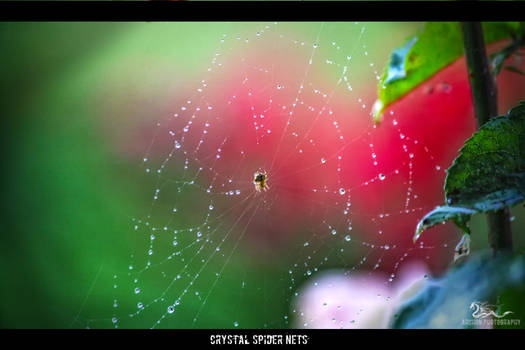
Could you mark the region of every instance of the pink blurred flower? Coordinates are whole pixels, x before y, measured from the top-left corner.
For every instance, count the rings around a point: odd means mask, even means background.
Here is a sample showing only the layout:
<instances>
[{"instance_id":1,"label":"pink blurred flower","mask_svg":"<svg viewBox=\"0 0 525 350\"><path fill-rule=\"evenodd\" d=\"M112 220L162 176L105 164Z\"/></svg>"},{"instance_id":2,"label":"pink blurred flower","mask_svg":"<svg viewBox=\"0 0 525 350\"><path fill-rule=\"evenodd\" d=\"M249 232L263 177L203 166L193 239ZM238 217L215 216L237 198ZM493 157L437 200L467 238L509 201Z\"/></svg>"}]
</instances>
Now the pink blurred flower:
<instances>
[{"instance_id":1,"label":"pink blurred flower","mask_svg":"<svg viewBox=\"0 0 525 350\"><path fill-rule=\"evenodd\" d=\"M324 271L315 276L299 291L298 296L294 303L293 312L297 315L295 327L300 328L340 328L344 329L359 328L388 328L395 311L399 305L418 292L422 287L428 273L427 266L419 262L413 262L403 265L400 269L397 277L391 283L388 276L380 272L369 272L363 271L351 273L346 273L339 270Z\"/></svg>"}]
</instances>

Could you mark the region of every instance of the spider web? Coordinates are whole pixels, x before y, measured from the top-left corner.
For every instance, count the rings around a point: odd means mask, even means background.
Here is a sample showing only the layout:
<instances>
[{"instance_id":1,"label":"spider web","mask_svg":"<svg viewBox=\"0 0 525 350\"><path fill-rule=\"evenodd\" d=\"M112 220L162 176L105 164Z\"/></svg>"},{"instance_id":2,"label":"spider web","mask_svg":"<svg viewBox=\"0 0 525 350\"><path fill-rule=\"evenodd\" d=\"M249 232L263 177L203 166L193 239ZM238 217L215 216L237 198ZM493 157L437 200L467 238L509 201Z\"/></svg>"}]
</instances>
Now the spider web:
<instances>
[{"instance_id":1,"label":"spider web","mask_svg":"<svg viewBox=\"0 0 525 350\"><path fill-rule=\"evenodd\" d=\"M367 35L374 23L312 24L247 24L247 31L218 34L217 48L198 79L175 97L170 115L153 117L154 135L137 169L145 175L143 184L151 193L149 211L130 221L129 237L136 242L136 250L129 256L129 264L114 274L114 300L108 301L109 318L85 320L87 327L193 328L241 327L258 328L316 327L316 321L300 298L304 295L305 286L322 287L324 273L335 270L342 279L357 280L363 276L372 276L386 288L377 294L377 303L391 303L400 268L409 260L431 262L431 252L453 254L451 240L411 242L418 218L434 207L421 200L427 190L416 182L415 166L421 159L432 168L439 183L445 174L428 147L403 129L400 116L391 111L381 126L373 125L370 115L383 62L372 62L368 56ZM333 318L333 328L359 327L370 303L365 301L356 313ZM254 173L260 169L268 174L268 191L256 192L253 182ZM346 33L344 41L332 40L333 34L342 30ZM396 136L395 149L386 134Z\"/></svg>"}]
</instances>

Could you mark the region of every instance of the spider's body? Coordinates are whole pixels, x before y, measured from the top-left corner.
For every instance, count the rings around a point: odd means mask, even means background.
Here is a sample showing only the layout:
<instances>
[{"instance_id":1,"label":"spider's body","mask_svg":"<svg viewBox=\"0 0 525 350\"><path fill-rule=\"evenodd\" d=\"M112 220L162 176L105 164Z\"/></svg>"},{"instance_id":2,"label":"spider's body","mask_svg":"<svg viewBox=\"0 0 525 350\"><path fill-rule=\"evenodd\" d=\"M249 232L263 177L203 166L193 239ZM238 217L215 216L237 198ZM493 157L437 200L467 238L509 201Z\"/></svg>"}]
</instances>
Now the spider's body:
<instances>
[{"instance_id":1,"label":"spider's body","mask_svg":"<svg viewBox=\"0 0 525 350\"><path fill-rule=\"evenodd\" d=\"M258 192L266 191L269 189L268 182L268 177L266 172L264 171L258 171L254 173L254 178L253 182L255 186L255 190Z\"/></svg>"}]
</instances>

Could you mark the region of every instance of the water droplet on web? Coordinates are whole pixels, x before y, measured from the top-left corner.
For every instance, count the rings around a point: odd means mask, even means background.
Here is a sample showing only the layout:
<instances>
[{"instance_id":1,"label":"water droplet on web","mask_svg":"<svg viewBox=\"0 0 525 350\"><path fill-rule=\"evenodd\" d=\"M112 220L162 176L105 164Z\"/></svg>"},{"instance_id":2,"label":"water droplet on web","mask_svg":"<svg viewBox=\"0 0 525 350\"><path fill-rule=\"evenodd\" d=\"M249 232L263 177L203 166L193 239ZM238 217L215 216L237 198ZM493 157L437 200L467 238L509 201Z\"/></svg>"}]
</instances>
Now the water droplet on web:
<instances>
[{"instance_id":1,"label":"water droplet on web","mask_svg":"<svg viewBox=\"0 0 525 350\"><path fill-rule=\"evenodd\" d=\"M238 327L239 326L239 322L236 321L233 323L234 327Z\"/></svg>"},{"instance_id":2,"label":"water droplet on web","mask_svg":"<svg viewBox=\"0 0 525 350\"><path fill-rule=\"evenodd\" d=\"M168 313L172 314L174 311L175 310L173 306L171 305L170 305L167 310L168 312Z\"/></svg>"},{"instance_id":3,"label":"water droplet on web","mask_svg":"<svg viewBox=\"0 0 525 350\"><path fill-rule=\"evenodd\" d=\"M112 323L117 323L118 321L119 320L115 317L112 318Z\"/></svg>"},{"instance_id":4,"label":"water droplet on web","mask_svg":"<svg viewBox=\"0 0 525 350\"><path fill-rule=\"evenodd\" d=\"M143 309L144 307L144 306L142 302L138 302L137 306L139 309Z\"/></svg>"},{"instance_id":5,"label":"water droplet on web","mask_svg":"<svg viewBox=\"0 0 525 350\"><path fill-rule=\"evenodd\" d=\"M210 204L209 206L209 210L213 210L214 208L213 204Z\"/></svg>"},{"instance_id":6,"label":"water droplet on web","mask_svg":"<svg viewBox=\"0 0 525 350\"><path fill-rule=\"evenodd\" d=\"M136 293L134 294L139 294L140 292L140 288L136 287L138 288L135 288L134 292Z\"/></svg>"},{"instance_id":7,"label":"water droplet on web","mask_svg":"<svg viewBox=\"0 0 525 350\"><path fill-rule=\"evenodd\" d=\"M438 164L437 166L436 164L435 169L439 171L441 168Z\"/></svg>"},{"instance_id":8,"label":"water droplet on web","mask_svg":"<svg viewBox=\"0 0 525 350\"><path fill-rule=\"evenodd\" d=\"M337 233L338 232L334 229L332 229L331 232L332 235L336 235Z\"/></svg>"},{"instance_id":9,"label":"water droplet on web","mask_svg":"<svg viewBox=\"0 0 525 350\"><path fill-rule=\"evenodd\" d=\"M351 238L350 235L346 235L345 237L345 241L349 242L350 240L351 242Z\"/></svg>"},{"instance_id":10,"label":"water droplet on web","mask_svg":"<svg viewBox=\"0 0 525 350\"><path fill-rule=\"evenodd\" d=\"M344 195L346 191L345 190L344 188L340 188L339 191L340 194L343 195Z\"/></svg>"},{"instance_id":11,"label":"water droplet on web","mask_svg":"<svg viewBox=\"0 0 525 350\"><path fill-rule=\"evenodd\" d=\"M325 158L321 158L321 162L322 164L326 163L326 159Z\"/></svg>"},{"instance_id":12,"label":"water droplet on web","mask_svg":"<svg viewBox=\"0 0 525 350\"><path fill-rule=\"evenodd\" d=\"M384 174L380 173L378 176L381 181L383 181L386 177Z\"/></svg>"},{"instance_id":13,"label":"water droplet on web","mask_svg":"<svg viewBox=\"0 0 525 350\"><path fill-rule=\"evenodd\" d=\"M441 82L443 83L438 84L437 88L440 92L449 93L452 89L452 88L450 84L446 82Z\"/></svg>"}]
</instances>

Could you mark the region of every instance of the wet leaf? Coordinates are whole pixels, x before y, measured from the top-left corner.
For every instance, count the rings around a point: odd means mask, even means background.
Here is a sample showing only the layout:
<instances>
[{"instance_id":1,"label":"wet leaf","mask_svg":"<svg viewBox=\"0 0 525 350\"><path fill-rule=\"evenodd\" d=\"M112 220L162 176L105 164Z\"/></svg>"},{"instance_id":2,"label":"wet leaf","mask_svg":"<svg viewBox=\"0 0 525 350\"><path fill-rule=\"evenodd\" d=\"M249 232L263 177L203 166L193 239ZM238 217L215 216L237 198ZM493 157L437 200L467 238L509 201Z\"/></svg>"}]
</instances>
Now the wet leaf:
<instances>
[{"instance_id":1,"label":"wet leaf","mask_svg":"<svg viewBox=\"0 0 525 350\"><path fill-rule=\"evenodd\" d=\"M374 121L378 122L385 108L402 97L445 67L452 63L463 55L463 44L460 24L455 22L427 22L421 32L410 38L402 45L393 51L389 62L385 68L378 86L378 99L374 106L373 115ZM483 26L486 42L490 43L514 35L520 30L520 22L485 22Z\"/></svg>"},{"instance_id":2,"label":"wet leaf","mask_svg":"<svg viewBox=\"0 0 525 350\"><path fill-rule=\"evenodd\" d=\"M445 197L448 204L454 206L462 206L482 211L496 210L519 203L525 199L525 100L520 105L510 110L507 115L493 118L482 126L465 144L460 153L448 170L445 182Z\"/></svg>"},{"instance_id":3,"label":"wet leaf","mask_svg":"<svg viewBox=\"0 0 525 350\"><path fill-rule=\"evenodd\" d=\"M465 227L462 227L465 233L470 233L468 229L467 222L471 215L476 213L476 211L472 209L459 207L445 206L439 206L424 216L419 222L416 229L416 233L414 237L414 242L419 238L423 231L433 226L441 223L448 220L456 220L458 225L462 225Z\"/></svg>"},{"instance_id":4,"label":"wet leaf","mask_svg":"<svg viewBox=\"0 0 525 350\"><path fill-rule=\"evenodd\" d=\"M417 226L414 240L417 240L424 230L445 220L453 220L464 232L469 233L467 223L471 215L475 213L499 210L505 207L515 205L525 200L525 101L518 106L513 108L506 115L493 118L486 123L469 139L465 143L461 150L459 155L448 170L445 182L445 198L447 206L438 207L424 216Z\"/></svg>"}]
</instances>

